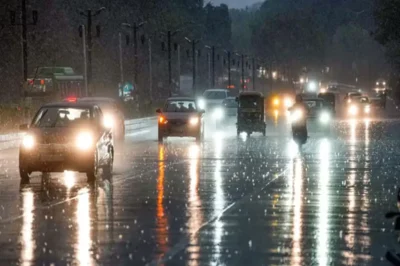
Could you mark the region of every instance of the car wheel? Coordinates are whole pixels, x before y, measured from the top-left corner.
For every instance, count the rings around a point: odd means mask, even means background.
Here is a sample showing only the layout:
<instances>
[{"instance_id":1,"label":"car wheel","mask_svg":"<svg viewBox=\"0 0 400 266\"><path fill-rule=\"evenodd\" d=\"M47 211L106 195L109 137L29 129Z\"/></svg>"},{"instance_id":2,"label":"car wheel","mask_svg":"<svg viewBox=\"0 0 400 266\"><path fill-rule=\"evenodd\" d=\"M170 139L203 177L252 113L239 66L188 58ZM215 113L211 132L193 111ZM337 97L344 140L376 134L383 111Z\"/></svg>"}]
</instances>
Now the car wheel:
<instances>
[{"instance_id":1,"label":"car wheel","mask_svg":"<svg viewBox=\"0 0 400 266\"><path fill-rule=\"evenodd\" d=\"M87 177L87 181L90 182L94 182L96 180L98 172L98 159L97 150L94 154L93 162L91 167L86 173Z\"/></svg>"},{"instance_id":2,"label":"car wheel","mask_svg":"<svg viewBox=\"0 0 400 266\"><path fill-rule=\"evenodd\" d=\"M103 171L105 175L111 175L113 171L114 154L114 152L112 148L111 148L109 152L110 154L109 153L110 158L109 162L103 167Z\"/></svg>"}]
</instances>

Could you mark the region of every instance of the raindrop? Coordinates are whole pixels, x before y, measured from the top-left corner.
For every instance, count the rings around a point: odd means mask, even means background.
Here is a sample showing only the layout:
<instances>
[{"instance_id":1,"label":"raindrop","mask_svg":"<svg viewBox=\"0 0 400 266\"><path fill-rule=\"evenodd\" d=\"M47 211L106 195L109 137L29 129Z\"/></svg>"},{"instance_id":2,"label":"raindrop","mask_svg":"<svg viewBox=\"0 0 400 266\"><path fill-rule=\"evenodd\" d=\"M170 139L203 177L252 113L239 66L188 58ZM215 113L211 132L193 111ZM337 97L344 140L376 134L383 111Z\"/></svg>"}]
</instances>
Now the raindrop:
<instances>
[{"instance_id":1,"label":"raindrop","mask_svg":"<svg viewBox=\"0 0 400 266\"><path fill-rule=\"evenodd\" d=\"M252 241L250 239L248 243L250 249L251 247L252 249Z\"/></svg>"}]
</instances>

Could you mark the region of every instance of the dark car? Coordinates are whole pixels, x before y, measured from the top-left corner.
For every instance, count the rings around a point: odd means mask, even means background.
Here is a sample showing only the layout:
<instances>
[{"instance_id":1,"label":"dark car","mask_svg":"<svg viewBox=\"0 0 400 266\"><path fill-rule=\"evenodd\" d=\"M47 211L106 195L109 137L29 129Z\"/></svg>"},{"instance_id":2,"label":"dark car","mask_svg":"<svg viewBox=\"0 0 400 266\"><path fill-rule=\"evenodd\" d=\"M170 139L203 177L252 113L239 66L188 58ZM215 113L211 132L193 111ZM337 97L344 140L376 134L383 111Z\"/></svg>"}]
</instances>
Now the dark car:
<instances>
[{"instance_id":1,"label":"dark car","mask_svg":"<svg viewBox=\"0 0 400 266\"><path fill-rule=\"evenodd\" d=\"M103 97L83 97L85 98L80 98L76 101L78 102L95 104L100 107L103 113L105 122L108 126L112 128L114 138L119 141L123 141L125 137L125 118L123 112L119 106L117 101L115 99Z\"/></svg>"},{"instance_id":2,"label":"dark car","mask_svg":"<svg viewBox=\"0 0 400 266\"><path fill-rule=\"evenodd\" d=\"M34 117L30 125L21 125L20 129L26 131L21 144L19 152L19 168L21 179L29 182L30 174L35 171L44 172L61 172L68 170L82 172L86 173L88 181L93 181L96 177L100 166L105 173L111 174L113 166L114 149L111 129L105 126L101 109L96 105L85 103L64 103L54 103L45 105L40 108Z\"/></svg>"},{"instance_id":3,"label":"dark car","mask_svg":"<svg viewBox=\"0 0 400 266\"><path fill-rule=\"evenodd\" d=\"M203 118L204 110L199 109L194 98L178 97L173 97L168 99L162 109L158 109L155 111L159 114L158 121L158 138L159 142L162 142L164 138L171 136L186 137L195 137L197 141L201 140L204 135L204 123Z\"/></svg>"}]
</instances>

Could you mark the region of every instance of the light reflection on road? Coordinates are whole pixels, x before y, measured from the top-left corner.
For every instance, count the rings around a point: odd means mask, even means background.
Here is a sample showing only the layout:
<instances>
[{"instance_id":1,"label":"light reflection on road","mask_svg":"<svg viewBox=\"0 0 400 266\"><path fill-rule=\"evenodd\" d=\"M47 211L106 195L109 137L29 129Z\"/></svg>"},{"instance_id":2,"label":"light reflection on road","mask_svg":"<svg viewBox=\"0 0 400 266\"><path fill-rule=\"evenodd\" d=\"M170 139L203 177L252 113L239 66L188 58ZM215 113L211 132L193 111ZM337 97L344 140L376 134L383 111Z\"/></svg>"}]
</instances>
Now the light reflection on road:
<instances>
[{"instance_id":1,"label":"light reflection on road","mask_svg":"<svg viewBox=\"0 0 400 266\"><path fill-rule=\"evenodd\" d=\"M22 249L21 252L22 265L27 266L32 265L33 255L34 257L35 242L33 238L34 206L35 205L34 198L34 192L29 188L27 188L22 191L22 201L23 217L23 221L21 236Z\"/></svg>"},{"instance_id":2,"label":"light reflection on road","mask_svg":"<svg viewBox=\"0 0 400 266\"><path fill-rule=\"evenodd\" d=\"M319 207L318 212L318 221L317 254L317 258L318 264L322 266L329 265L329 259L328 255L329 249L329 230L330 226L329 213L331 212L330 199L329 185L330 181L330 156L331 148L329 140L324 139L319 142L319 161L320 163L318 181L319 179L318 189L319 193L318 202Z\"/></svg>"},{"instance_id":3,"label":"light reflection on road","mask_svg":"<svg viewBox=\"0 0 400 266\"><path fill-rule=\"evenodd\" d=\"M189 219L187 224L189 233L189 242L190 248L189 265L197 266L199 263L200 246L199 243L199 234L197 234L197 230L200 228L203 223L202 204L201 199L199 195L199 177L200 173L199 169L199 165L200 147L194 144L189 147L188 154L190 159L189 168L189 176L190 182L189 182L188 215Z\"/></svg>"},{"instance_id":4,"label":"light reflection on road","mask_svg":"<svg viewBox=\"0 0 400 266\"><path fill-rule=\"evenodd\" d=\"M222 158L223 142L223 137L219 138L215 138L214 145L215 150L214 154L216 163L214 173L214 185L215 189L214 198L214 216L220 215L223 210L225 206L225 200L223 188L221 172L222 168L222 164L221 162ZM214 236L213 240L214 248L214 261L219 263L221 253L222 253L220 246L223 234L223 229L224 225L222 221L218 218L215 222L214 227Z\"/></svg>"},{"instance_id":5,"label":"light reflection on road","mask_svg":"<svg viewBox=\"0 0 400 266\"><path fill-rule=\"evenodd\" d=\"M159 159L158 168L157 193L157 211L156 215L157 219L157 227L156 231L157 237L157 244L160 254L158 255L160 259L167 252L168 246L168 220L165 213L164 206L164 193L165 171L165 146L160 143L158 153L158 161Z\"/></svg>"},{"instance_id":6,"label":"light reflection on road","mask_svg":"<svg viewBox=\"0 0 400 266\"><path fill-rule=\"evenodd\" d=\"M293 209L294 214L293 221L293 227L292 231L293 237L293 244L291 254L291 265L295 266L296 265L302 265L302 256L301 254L302 250L301 245L302 247L302 235L303 219L302 215L303 201L303 160L299 157L294 159L294 174L293 178L294 186Z\"/></svg>"},{"instance_id":7,"label":"light reflection on road","mask_svg":"<svg viewBox=\"0 0 400 266\"><path fill-rule=\"evenodd\" d=\"M92 243L91 234L91 224L90 209L94 206L90 206L90 198L89 194L90 192L88 188L83 188L78 191L76 218L78 229L78 238L76 250L77 252L77 259L80 265L93 265L94 262L91 257L91 247Z\"/></svg>"}]
</instances>

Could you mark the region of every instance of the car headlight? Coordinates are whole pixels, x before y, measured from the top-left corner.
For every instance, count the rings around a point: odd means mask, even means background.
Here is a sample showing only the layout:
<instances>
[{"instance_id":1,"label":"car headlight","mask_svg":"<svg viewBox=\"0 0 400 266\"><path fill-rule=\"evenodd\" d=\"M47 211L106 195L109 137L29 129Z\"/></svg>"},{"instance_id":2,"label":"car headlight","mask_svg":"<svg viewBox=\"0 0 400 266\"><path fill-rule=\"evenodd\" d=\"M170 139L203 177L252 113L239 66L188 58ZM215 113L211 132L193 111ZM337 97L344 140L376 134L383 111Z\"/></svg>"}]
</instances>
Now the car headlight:
<instances>
[{"instance_id":1,"label":"car headlight","mask_svg":"<svg viewBox=\"0 0 400 266\"><path fill-rule=\"evenodd\" d=\"M370 106L365 106L364 111L365 113L369 114L370 112Z\"/></svg>"},{"instance_id":2,"label":"car headlight","mask_svg":"<svg viewBox=\"0 0 400 266\"><path fill-rule=\"evenodd\" d=\"M108 114L104 116L104 126L107 128L113 128L114 126L115 120L114 122L114 117L111 115Z\"/></svg>"},{"instance_id":3,"label":"car headlight","mask_svg":"<svg viewBox=\"0 0 400 266\"><path fill-rule=\"evenodd\" d=\"M280 102L279 98L274 98L273 103L274 106L279 106Z\"/></svg>"},{"instance_id":4,"label":"car headlight","mask_svg":"<svg viewBox=\"0 0 400 266\"><path fill-rule=\"evenodd\" d=\"M199 109L205 109L206 107L206 103L204 99L199 99L198 101L198 105Z\"/></svg>"},{"instance_id":5,"label":"car headlight","mask_svg":"<svg viewBox=\"0 0 400 266\"><path fill-rule=\"evenodd\" d=\"M213 118L216 119L222 119L224 115L224 113L222 109L223 108L218 108L214 110L213 114Z\"/></svg>"},{"instance_id":6,"label":"car headlight","mask_svg":"<svg viewBox=\"0 0 400 266\"><path fill-rule=\"evenodd\" d=\"M79 133L76 139L76 147L81 150L87 150L91 147L93 146L93 135L88 132L81 132L83 133Z\"/></svg>"},{"instance_id":7,"label":"car headlight","mask_svg":"<svg viewBox=\"0 0 400 266\"><path fill-rule=\"evenodd\" d=\"M33 136L31 135L25 135L23 138L22 142L22 146L27 149L31 149L33 148L35 144L35 140Z\"/></svg>"},{"instance_id":8,"label":"car headlight","mask_svg":"<svg viewBox=\"0 0 400 266\"><path fill-rule=\"evenodd\" d=\"M296 122L302 119L303 117L303 112L300 110L296 110L292 112L290 116L290 120L293 122Z\"/></svg>"},{"instance_id":9,"label":"car headlight","mask_svg":"<svg viewBox=\"0 0 400 266\"><path fill-rule=\"evenodd\" d=\"M321 123L326 124L330 121L330 114L327 112L323 112L322 114L321 112L320 119Z\"/></svg>"},{"instance_id":10,"label":"car headlight","mask_svg":"<svg viewBox=\"0 0 400 266\"><path fill-rule=\"evenodd\" d=\"M197 125L198 125L199 121L199 118L197 117L192 117L192 119L191 117L189 121L190 125L194 126Z\"/></svg>"},{"instance_id":11,"label":"car headlight","mask_svg":"<svg viewBox=\"0 0 400 266\"><path fill-rule=\"evenodd\" d=\"M352 115L357 115L358 114L358 110L357 106L352 105L352 106L349 107L349 114Z\"/></svg>"},{"instance_id":12,"label":"car headlight","mask_svg":"<svg viewBox=\"0 0 400 266\"><path fill-rule=\"evenodd\" d=\"M285 98L284 101L284 105L286 108L290 108L289 107L293 106L293 103L292 99L288 98Z\"/></svg>"}]
</instances>

